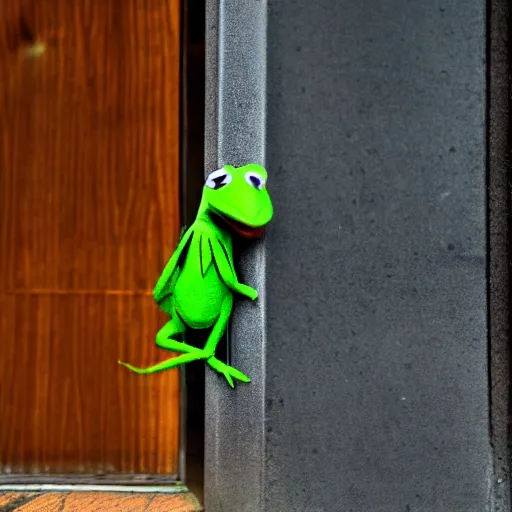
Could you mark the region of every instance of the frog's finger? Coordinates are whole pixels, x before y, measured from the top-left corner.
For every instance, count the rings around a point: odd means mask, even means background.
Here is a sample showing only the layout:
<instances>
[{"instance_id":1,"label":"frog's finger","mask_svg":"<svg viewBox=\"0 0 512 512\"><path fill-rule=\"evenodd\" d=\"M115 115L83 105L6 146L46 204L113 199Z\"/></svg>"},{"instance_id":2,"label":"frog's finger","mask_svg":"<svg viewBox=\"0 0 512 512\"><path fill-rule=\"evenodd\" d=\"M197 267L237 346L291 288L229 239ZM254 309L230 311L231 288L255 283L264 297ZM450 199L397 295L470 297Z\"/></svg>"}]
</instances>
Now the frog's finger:
<instances>
[{"instance_id":1,"label":"frog's finger","mask_svg":"<svg viewBox=\"0 0 512 512\"><path fill-rule=\"evenodd\" d=\"M250 378L235 368L231 367L214 357L210 357L207 362L210 366L218 372L223 374L227 377L229 375L234 378L243 382L250 382Z\"/></svg>"},{"instance_id":2,"label":"frog's finger","mask_svg":"<svg viewBox=\"0 0 512 512\"><path fill-rule=\"evenodd\" d=\"M229 372L229 366L223 363L215 357L210 357L207 361L208 364L219 373L223 375L226 379L231 387L234 388L234 383L232 378Z\"/></svg>"},{"instance_id":3,"label":"frog's finger","mask_svg":"<svg viewBox=\"0 0 512 512\"><path fill-rule=\"evenodd\" d=\"M250 378L240 371L232 367L227 366L227 371L235 378L243 382L247 383L251 382Z\"/></svg>"},{"instance_id":4,"label":"frog's finger","mask_svg":"<svg viewBox=\"0 0 512 512\"><path fill-rule=\"evenodd\" d=\"M223 373L229 385L233 388L234 388L234 383L232 378L225 370Z\"/></svg>"}]
</instances>

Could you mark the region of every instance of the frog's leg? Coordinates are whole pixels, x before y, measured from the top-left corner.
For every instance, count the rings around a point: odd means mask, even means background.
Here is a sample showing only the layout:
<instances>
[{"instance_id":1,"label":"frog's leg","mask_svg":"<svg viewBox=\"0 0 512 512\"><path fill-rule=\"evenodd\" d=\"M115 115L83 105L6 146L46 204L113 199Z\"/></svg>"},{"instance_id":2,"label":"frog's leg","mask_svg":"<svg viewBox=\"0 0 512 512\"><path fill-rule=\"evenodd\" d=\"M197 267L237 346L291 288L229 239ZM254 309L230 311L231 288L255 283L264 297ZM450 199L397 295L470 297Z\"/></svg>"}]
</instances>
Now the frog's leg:
<instances>
[{"instance_id":1,"label":"frog's leg","mask_svg":"<svg viewBox=\"0 0 512 512\"><path fill-rule=\"evenodd\" d=\"M234 388L233 377L244 382L250 382L250 379L240 371L227 365L219 360L214 356L217 345L226 330L233 306L233 295L228 293L222 304L219 316L211 331L203 350L208 355L207 364L218 372L224 375L230 386Z\"/></svg>"},{"instance_id":2,"label":"frog's leg","mask_svg":"<svg viewBox=\"0 0 512 512\"><path fill-rule=\"evenodd\" d=\"M186 328L173 306L172 311L172 319L162 327L162 329L156 334L156 345L169 351L193 353L195 352L202 353L202 350L178 340L183 338Z\"/></svg>"},{"instance_id":3,"label":"frog's leg","mask_svg":"<svg viewBox=\"0 0 512 512\"><path fill-rule=\"evenodd\" d=\"M136 373L143 374L149 374L168 369L196 360L207 358L207 354L202 350L177 340L185 333L185 326L173 308L174 313L171 320L165 324L163 328L158 333L156 337L156 344L160 347L171 351L186 352L186 354L173 358L167 360L147 368L138 368L126 363L119 361L119 363Z\"/></svg>"}]
</instances>

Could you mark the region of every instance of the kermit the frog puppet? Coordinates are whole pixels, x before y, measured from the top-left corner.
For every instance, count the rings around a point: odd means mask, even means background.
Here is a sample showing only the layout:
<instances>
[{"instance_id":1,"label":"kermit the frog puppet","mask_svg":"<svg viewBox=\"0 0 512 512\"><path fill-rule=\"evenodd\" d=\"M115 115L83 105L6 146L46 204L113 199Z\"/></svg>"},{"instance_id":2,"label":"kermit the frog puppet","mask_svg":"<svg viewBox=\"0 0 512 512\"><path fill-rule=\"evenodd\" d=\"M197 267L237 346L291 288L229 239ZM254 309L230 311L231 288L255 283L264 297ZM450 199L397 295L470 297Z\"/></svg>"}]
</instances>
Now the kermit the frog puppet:
<instances>
[{"instance_id":1,"label":"kermit the frog puppet","mask_svg":"<svg viewBox=\"0 0 512 512\"><path fill-rule=\"evenodd\" d=\"M168 262L153 291L154 298L160 308L172 318L157 334L156 343L159 347L183 354L147 368L138 368L126 363L118 362L136 373L146 374L172 368L196 360L205 360L208 365L225 377L230 386L234 387L233 378L250 383L249 378L240 371L222 362L214 356L216 347L226 330L233 306L233 296L235 292L254 300L259 296L256 290L239 282L234 267L232 249L232 232L250 239L259 238L263 233L264 227L273 217L273 207L266 186L268 172L259 164L250 164L239 168L227 165L209 174L206 180L198 213L194 222L181 238L177 248ZM211 329L205 345L201 350L182 341L187 327L194 329Z\"/></svg>"}]
</instances>

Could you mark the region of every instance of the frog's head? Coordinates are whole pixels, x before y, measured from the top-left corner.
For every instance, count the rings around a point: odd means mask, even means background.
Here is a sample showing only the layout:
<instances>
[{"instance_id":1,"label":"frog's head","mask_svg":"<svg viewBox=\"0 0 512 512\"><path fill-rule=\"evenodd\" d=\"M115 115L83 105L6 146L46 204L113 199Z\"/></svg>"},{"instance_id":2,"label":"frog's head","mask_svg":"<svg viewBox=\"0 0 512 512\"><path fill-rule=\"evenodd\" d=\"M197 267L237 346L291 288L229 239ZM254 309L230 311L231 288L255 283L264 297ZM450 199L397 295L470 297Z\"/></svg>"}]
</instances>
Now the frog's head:
<instances>
[{"instance_id":1,"label":"frog's head","mask_svg":"<svg viewBox=\"0 0 512 512\"><path fill-rule=\"evenodd\" d=\"M249 164L239 168L227 165L209 174L206 180L203 192L203 207L213 214L219 217L232 229L245 238L257 238L262 235L264 227L271 219L273 215L273 207L266 187L267 177L267 171L259 164Z\"/></svg>"}]
</instances>

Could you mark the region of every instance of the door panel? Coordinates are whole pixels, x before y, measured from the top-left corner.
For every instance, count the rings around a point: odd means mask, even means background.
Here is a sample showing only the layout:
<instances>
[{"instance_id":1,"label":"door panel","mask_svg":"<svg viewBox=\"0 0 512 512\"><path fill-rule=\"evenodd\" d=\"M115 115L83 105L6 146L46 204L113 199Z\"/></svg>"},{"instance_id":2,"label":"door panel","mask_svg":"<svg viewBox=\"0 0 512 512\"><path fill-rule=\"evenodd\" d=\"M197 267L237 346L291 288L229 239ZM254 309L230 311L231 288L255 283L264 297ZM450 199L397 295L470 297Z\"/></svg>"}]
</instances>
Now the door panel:
<instances>
[{"instance_id":1,"label":"door panel","mask_svg":"<svg viewBox=\"0 0 512 512\"><path fill-rule=\"evenodd\" d=\"M0 22L0 100L2 107L0 154L0 473L90 474L95 473L173 474L177 472L179 428L179 374L176 370L150 376L133 375L116 363L119 358L143 366L171 356L154 347L154 336L166 319L153 302L150 292L178 239L179 231L179 0L3 0L2 9L6 14Z\"/></svg>"}]
</instances>

